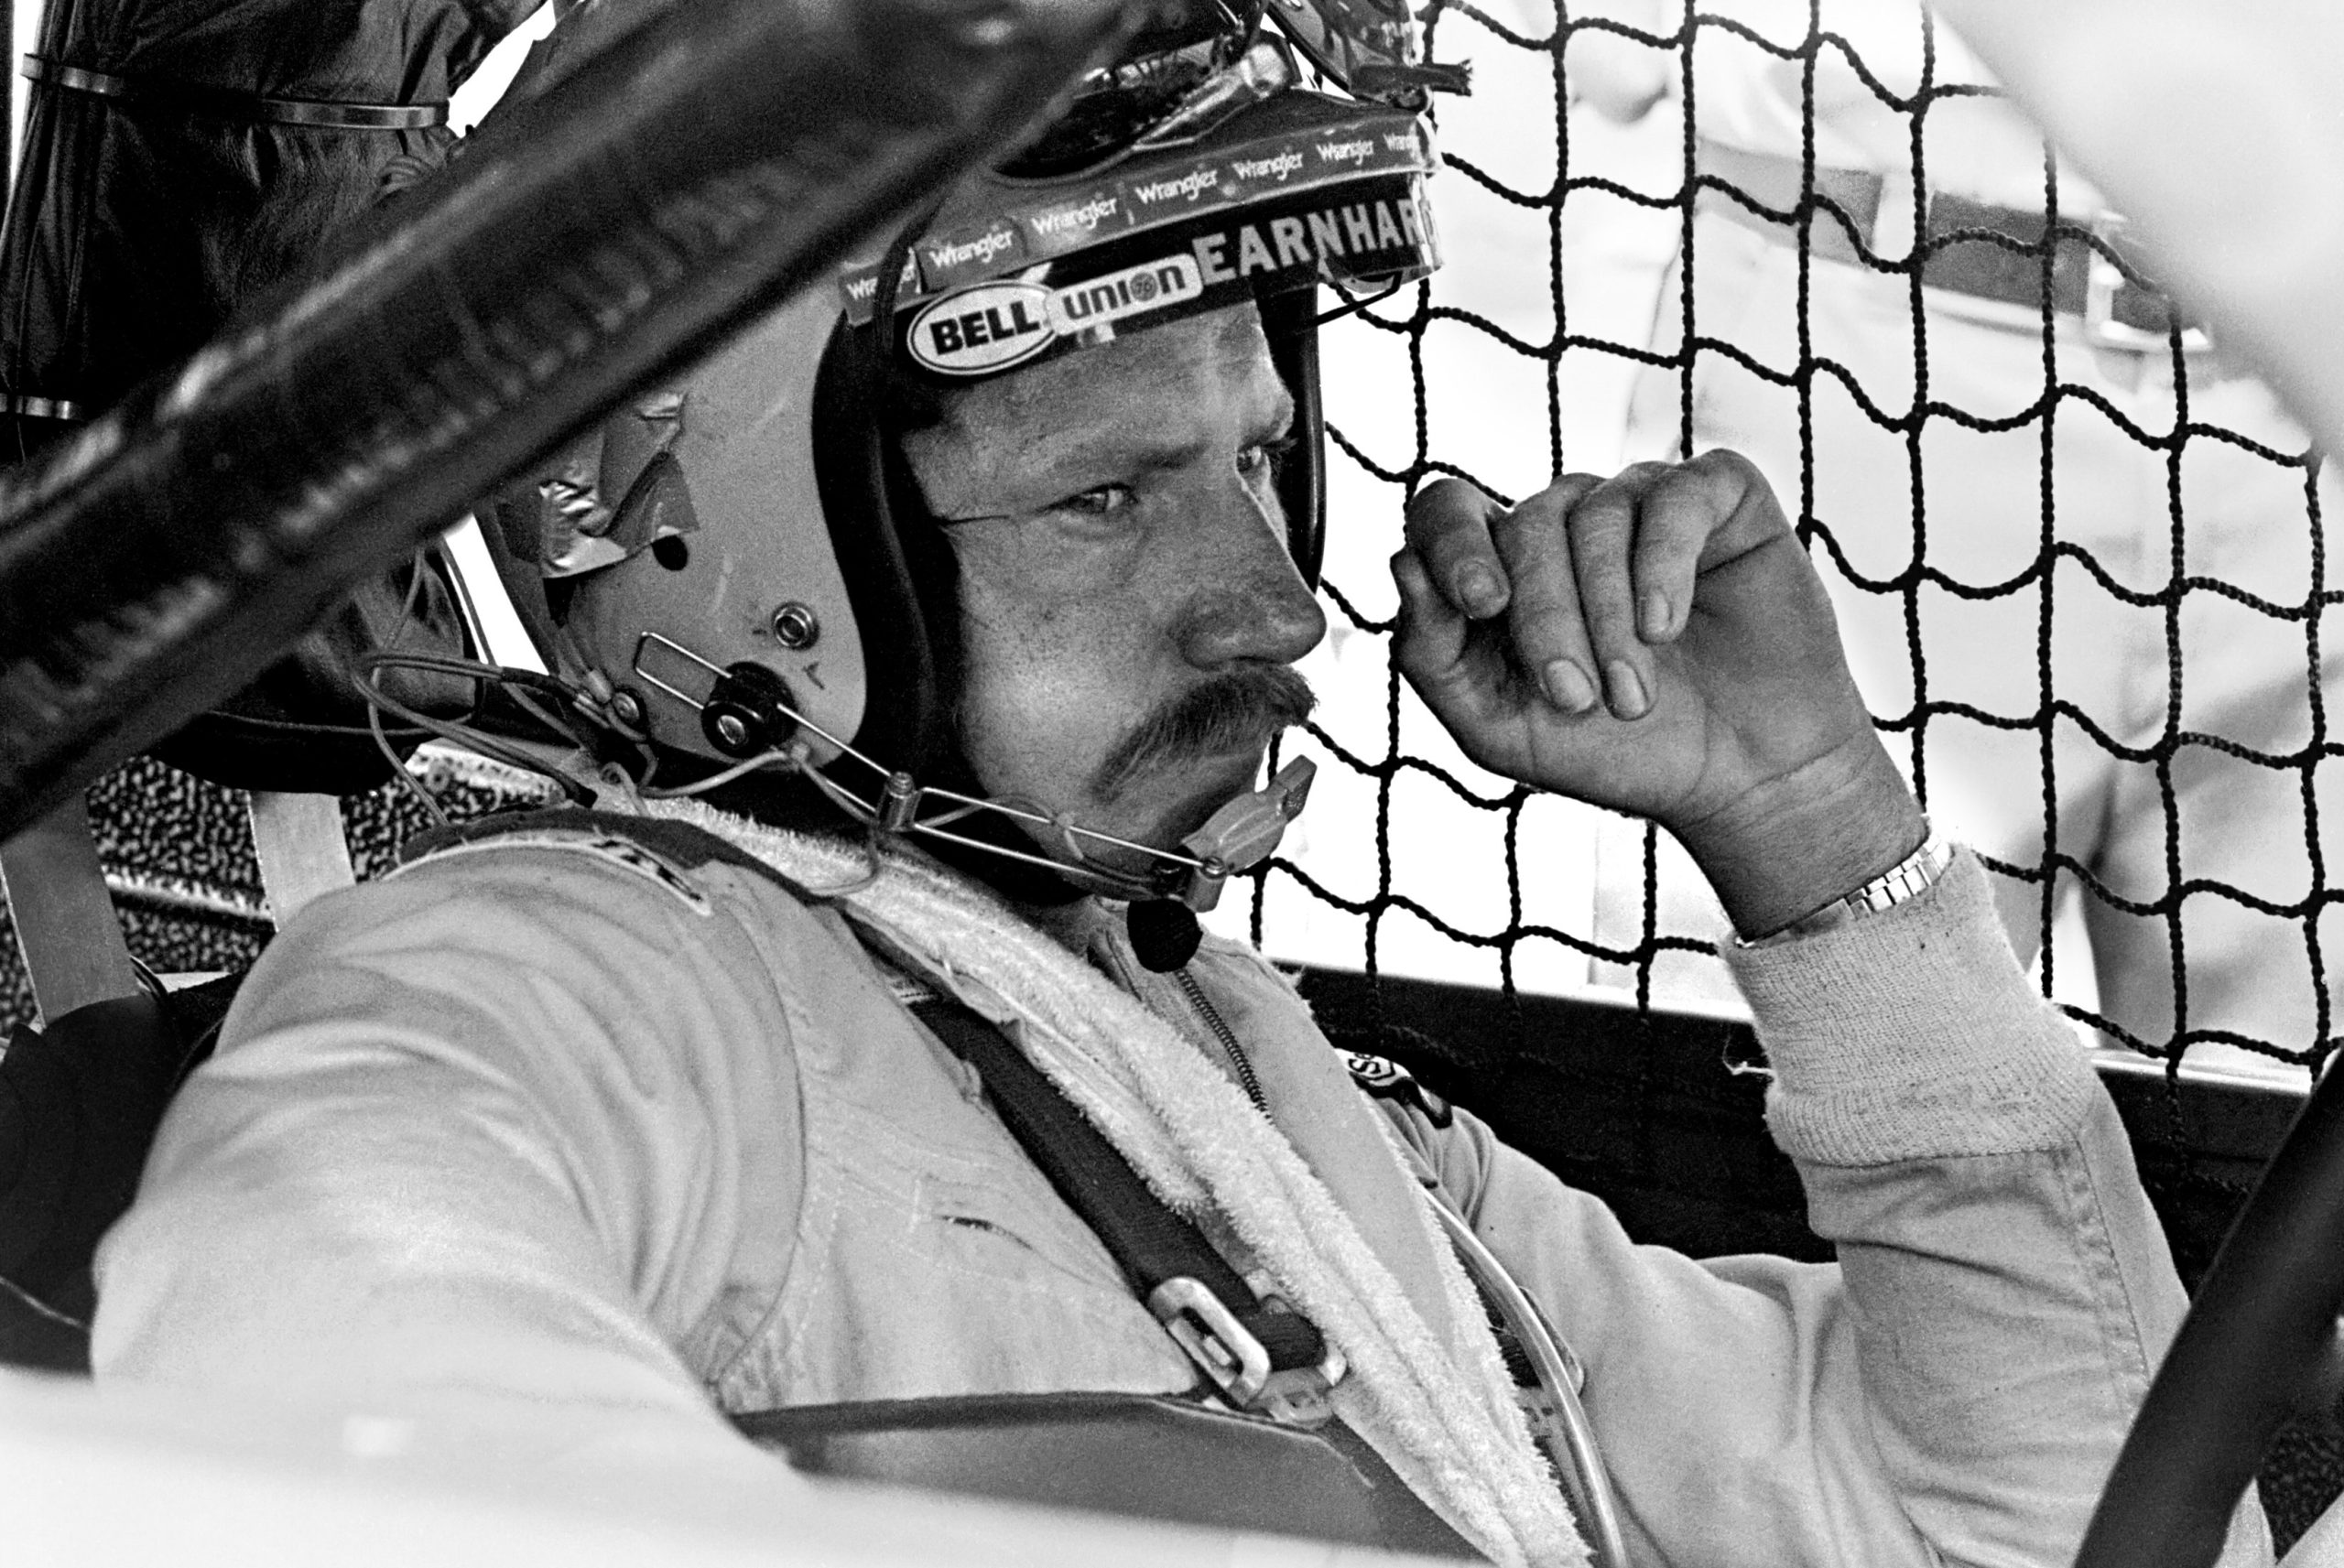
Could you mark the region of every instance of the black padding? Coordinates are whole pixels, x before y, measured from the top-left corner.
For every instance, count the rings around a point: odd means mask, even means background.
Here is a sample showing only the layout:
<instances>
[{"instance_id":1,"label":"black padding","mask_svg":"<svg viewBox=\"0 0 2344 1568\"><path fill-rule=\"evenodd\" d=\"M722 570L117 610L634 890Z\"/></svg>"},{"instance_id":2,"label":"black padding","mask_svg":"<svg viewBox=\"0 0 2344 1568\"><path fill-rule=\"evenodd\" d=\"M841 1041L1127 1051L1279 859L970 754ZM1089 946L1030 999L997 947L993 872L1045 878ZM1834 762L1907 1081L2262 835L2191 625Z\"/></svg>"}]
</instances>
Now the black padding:
<instances>
[{"instance_id":1,"label":"black padding","mask_svg":"<svg viewBox=\"0 0 2344 1568\"><path fill-rule=\"evenodd\" d=\"M88 1260L104 1228L128 1206L162 1110L177 1080L184 1046L161 1002L142 995L84 1006L38 1032L19 1030L0 1059L0 1275L63 1313L83 1317L93 1303L88 1282Z\"/></svg>"},{"instance_id":2,"label":"black padding","mask_svg":"<svg viewBox=\"0 0 2344 1568\"><path fill-rule=\"evenodd\" d=\"M896 1400L776 1410L734 1417L743 1433L808 1473L1228 1530L1274 1533L1452 1558L1478 1556L1340 1422L1312 1433L1168 1398L1080 1392Z\"/></svg>"},{"instance_id":3,"label":"black padding","mask_svg":"<svg viewBox=\"0 0 2344 1568\"><path fill-rule=\"evenodd\" d=\"M90 1342L87 1324L61 1315L0 1277L0 1367L71 1375L87 1375L90 1370Z\"/></svg>"},{"instance_id":4,"label":"black padding","mask_svg":"<svg viewBox=\"0 0 2344 1568\"><path fill-rule=\"evenodd\" d=\"M19 1028L0 1054L0 1363L59 1368L66 1337L90 1321L95 1303L90 1265L98 1242L132 1201L164 1110L189 1070L208 1053L238 979L232 977L164 1000L145 995L92 1004L67 1014L41 1031Z\"/></svg>"},{"instance_id":5,"label":"black padding","mask_svg":"<svg viewBox=\"0 0 2344 1568\"><path fill-rule=\"evenodd\" d=\"M201 715L147 752L156 760L212 784L233 789L347 795L363 794L390 780L392 763L376 746L364 724L308 723L266 718L236 710L243 703L235 700L226 708ZM431 737L426 730L386 722L384 740L403 759Z\"/></svg>"}]
</instances>

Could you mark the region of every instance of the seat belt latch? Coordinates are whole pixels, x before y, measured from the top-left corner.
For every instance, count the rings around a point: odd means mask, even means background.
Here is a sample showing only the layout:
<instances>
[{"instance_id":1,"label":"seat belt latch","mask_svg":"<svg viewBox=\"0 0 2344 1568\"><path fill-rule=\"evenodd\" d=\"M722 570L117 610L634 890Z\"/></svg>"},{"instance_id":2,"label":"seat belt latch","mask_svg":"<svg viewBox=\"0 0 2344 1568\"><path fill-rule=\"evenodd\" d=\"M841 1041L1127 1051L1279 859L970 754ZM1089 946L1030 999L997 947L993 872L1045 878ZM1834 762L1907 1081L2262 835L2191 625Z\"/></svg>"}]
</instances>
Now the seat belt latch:
<instances>
[{"instance_id":1,"label":"seat belt latch","mask_svg":"<svg viewBox=\"0 0 2344 1568\"><path fill-rule=\"evenodd\" d=\"M1348 1370L1340 1352L1329 1344L1324 1359L1314 1367L1276 1369L1263 1342L1242 1324L1220 1297L1193 1276L1176 1276L1163 1281L1148 1295L1147 1305L1166 1330L1232 1406L1292 1426L1317 1427L1333 1417L1328 1393Z\"/></svg>"}]
</instances>

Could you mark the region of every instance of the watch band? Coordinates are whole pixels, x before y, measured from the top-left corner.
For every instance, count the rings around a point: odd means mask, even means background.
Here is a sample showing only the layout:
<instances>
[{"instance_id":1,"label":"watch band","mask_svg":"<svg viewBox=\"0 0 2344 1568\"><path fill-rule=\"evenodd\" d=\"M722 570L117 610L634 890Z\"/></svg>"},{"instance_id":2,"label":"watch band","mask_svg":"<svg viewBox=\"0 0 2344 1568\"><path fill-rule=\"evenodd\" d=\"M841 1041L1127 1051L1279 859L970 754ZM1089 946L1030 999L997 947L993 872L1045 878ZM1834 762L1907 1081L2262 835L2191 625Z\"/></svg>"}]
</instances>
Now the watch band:
<instances>
[{"instance_id":1,"label":"watch band","mask_svg":"<svg viewBox=\"0 0 2344 1568\"><path fill-rule=\"evenodd\" d=\"M1917 849L1887 871L1775 932L1753 939L1736 938L1736 945L1747 949L1772 946L1836 930L1913 899L1937 882L1951 863L1954 846L1931 828Z\"/></svg>"}]
</instances>

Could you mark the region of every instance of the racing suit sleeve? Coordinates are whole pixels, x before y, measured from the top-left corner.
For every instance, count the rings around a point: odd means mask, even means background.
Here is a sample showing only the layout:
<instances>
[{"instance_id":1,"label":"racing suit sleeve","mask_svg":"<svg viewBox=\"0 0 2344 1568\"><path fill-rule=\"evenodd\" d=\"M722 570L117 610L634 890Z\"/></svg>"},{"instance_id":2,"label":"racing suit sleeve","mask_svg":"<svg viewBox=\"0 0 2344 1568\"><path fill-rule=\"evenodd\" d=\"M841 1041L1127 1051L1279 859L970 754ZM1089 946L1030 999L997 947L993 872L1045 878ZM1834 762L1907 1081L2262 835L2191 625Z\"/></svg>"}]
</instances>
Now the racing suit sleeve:
<instances>
[{"instance_id":1,"label":"racing suit sleeve","mask_svg":"<svg viewBox=\"0 0 2344 1568\"><path fill-rule=\"evenodd\" d=\"M1752 1256L1701 1260L1631 1242L1602 1203L1570 1189L1463 1113L1445 1133L1412 1113L1405 1129L1453 1202L1547 1313L1588 1368L1584 1395L1642 1562L1687 1567L1955 1563L1997 1568L2070 1563L2117 1450L2186 1305L2162 1233L2138 1183L2124 1132L2069 1025L2028 989L1994 920L1981 871L1966 851L1934 892L1836 933L1731 955L1774 1073L1768 1101L1772 1134L1799 1166L1813 1228L1839 1249L1831 1266ZM2232 1527L2229 1568L2269 1561L2268 1535L2251 1496Z\"/></svg>"},{"instance_id":2,"label":"racing suit sleeve","mask_svg":"<svg viewBox=\"0 0 2344 1568\"><path fill-rule=\"evenodd\" d=\"M702 1443L711 1465L759 1465L790 1486L780 1466L732 1435L679 1356L709 1315L742 1231L795 1206L791 1162L748 1157L743 1138L794 1139L799 1114L785 1018L751 932L670 887L572 850L516 849L467 856L457 876L432 862L314 904L273 944L241 990L218 1054L180 1092L152 1151L139 1201L103 1245L92 1358L99 1377L250 1393L428 1422L459 1434L472 1416L538 1400L568 1411L584 1445L600 1421L618 1443ZM715 1043L745 1035L760 1048L725 1051Z\"/></svg>"}]
</instances>

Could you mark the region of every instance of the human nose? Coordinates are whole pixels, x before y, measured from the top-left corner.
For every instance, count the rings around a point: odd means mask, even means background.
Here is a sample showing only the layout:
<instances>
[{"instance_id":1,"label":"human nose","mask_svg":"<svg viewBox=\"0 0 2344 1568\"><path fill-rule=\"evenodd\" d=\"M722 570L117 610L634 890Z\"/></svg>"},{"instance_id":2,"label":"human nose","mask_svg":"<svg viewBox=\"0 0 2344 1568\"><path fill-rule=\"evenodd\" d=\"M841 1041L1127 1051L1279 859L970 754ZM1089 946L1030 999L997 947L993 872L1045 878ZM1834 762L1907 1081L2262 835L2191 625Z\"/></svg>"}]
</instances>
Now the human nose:
<instances>
[{"instance_id":1,"label":"human nose","mask_svg":"<svg viewBox=\"0 0 2344 1568\"><path fill-rule=\"evenodd\" d=\"M1266 507L1242 481L1214 499L1215 525L1199 532L1208 542L1209 558L1195 563L1190 600L1182 628L1182 653L1193 666L1209 669L1243 659L1290 665L1312 651L1327 633L1327 620L1318 600L1303 579L1287 549L1284 522L1274 503Z\"/></svg>"}]
</instances>

